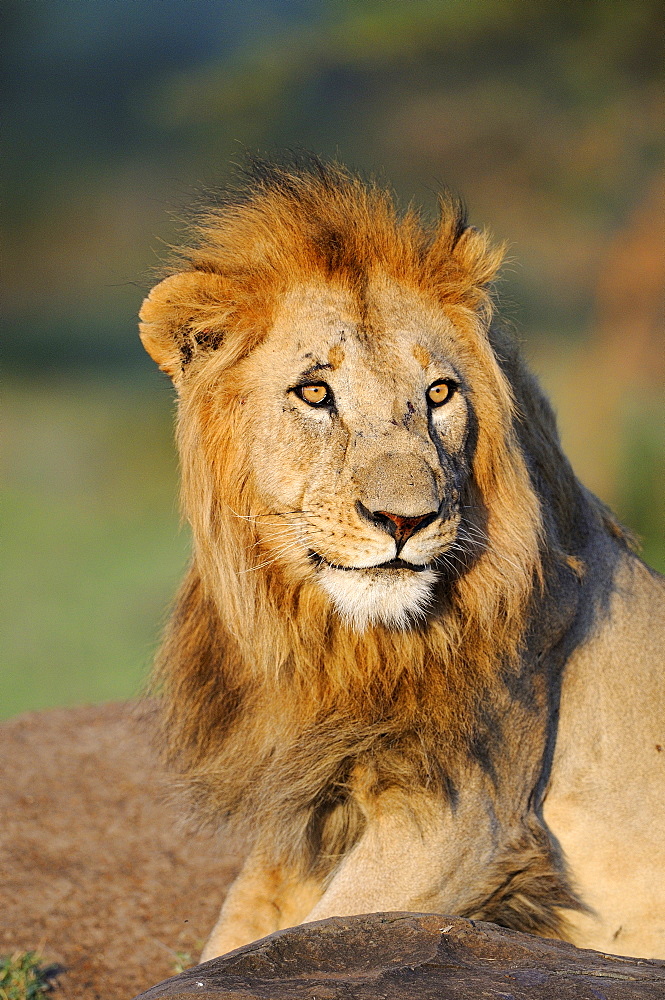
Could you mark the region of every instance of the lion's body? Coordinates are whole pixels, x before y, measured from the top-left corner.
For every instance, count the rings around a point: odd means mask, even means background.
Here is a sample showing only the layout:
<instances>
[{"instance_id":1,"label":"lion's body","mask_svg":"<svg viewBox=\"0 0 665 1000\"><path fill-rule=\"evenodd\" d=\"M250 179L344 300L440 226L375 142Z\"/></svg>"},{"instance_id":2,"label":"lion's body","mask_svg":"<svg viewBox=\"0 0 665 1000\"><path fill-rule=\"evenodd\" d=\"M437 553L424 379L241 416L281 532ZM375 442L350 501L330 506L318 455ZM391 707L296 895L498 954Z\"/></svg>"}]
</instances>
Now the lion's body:
<instances>
[{"instance_id":1,"label":"lion's body","mask_svg":"<svg viewBox=\"0 0 665 1000\"><path fill-rule=\"evenodd\" d=\"M259 169L246 196L229 201L204 223L185 270L159 284L141 310L143 343L179 388L184 507L194 531L194 557L158 662L167 750L202 817L235 826L247 837L248 859L204 952L206 959L276 929L305 920L377 910L428 910L474 916L620 953L665 955L664 753L663 585L631 552L621 527L574 477L560 449L551 412L508 336L490 326L487 287L500 256L446 203L438 227L426 228L412 212L398 219L389 196L332 167L307 170Z\"/></svg>"}]
</instances>

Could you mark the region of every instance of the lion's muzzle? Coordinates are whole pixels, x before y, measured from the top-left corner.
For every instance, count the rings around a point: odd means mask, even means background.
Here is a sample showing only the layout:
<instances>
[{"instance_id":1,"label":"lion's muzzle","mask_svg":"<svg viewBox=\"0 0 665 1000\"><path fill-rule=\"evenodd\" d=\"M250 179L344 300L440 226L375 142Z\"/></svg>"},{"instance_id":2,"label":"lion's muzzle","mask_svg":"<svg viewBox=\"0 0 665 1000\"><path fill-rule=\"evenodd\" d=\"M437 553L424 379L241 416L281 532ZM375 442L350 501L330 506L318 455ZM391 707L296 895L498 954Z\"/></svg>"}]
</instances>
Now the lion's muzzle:
<instances>
[{"instance_id":1,"label":"lion's muzzle","mask_svg":"<svg viewBox=\"0 0 665 1000\"><path fill-rule=\"evenodd\" d=\"M418 530L433 522L438 517L438 510L433 510L426 514L413 517L406 516L383 510L372 511L365 507L359 500L356 507L361 516L387 532L395 539L397 555L408 539Z\"/></svg>"}]
</instances>

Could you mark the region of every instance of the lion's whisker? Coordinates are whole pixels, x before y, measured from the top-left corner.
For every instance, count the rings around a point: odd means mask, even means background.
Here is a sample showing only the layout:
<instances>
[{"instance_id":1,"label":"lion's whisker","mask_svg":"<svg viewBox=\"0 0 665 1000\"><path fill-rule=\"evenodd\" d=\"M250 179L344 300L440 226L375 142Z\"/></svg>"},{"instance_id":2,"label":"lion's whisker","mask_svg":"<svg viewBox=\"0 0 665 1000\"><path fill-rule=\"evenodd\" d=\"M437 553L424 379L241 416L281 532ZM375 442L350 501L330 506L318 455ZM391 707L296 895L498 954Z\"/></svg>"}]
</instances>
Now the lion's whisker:
<instances>
[{"instance_id":1,"label":"lion's whisker","mask_svg":"<svg viewBox=\"0 0 665 1000\"><path fill-rule=\"evenodd\" d=\"M466 531L468 534L468 541L482 541L486 546L486 552L492 554L505 562L518 572L522 573L522 567L503 553L498 550L492 543L490 538L480 529L473 525L466 524L460 527L460 534Z\"/></svg>"},{"instance_id":2,"label":"lion's whisker","mask_svg":"<svg viewBox=\"0 0 665 1000\"><path fill-rule=\"evenodd\" d=\"M298 537L301 530L298 526L288 526L278 531L266 533L252 544L252 548L263 543L268 542L282 538L290 537L294 539Z\"/></svg>"},{"instance_id":3,"label":"lion's whisker","mask_svg":"<svg viewBox=\"0 0 665 1000\"><path fill-rule=\"evenodd\" d=\"M454 568L449 561L454 560L458 565L465 566L465 560L459 555L453 552L452 546L451 549L447 550L435 559L435 563L448 565L448 568Z\"/></svg>"},{"instance_id":4,"label":"lion's whisker","mask_svg":"<svg viewBox=\"0 0 665 1000\"><path fill-rule=\"evenodd\" d=\"M248 515L244 515L237 512L227 503L226 505L233 515L238 518L244 520L254 522L264 518L276 517L295 516L313 514L313 511L302 510L298 510L278 512L271 512L263 514Z\"/></svg>"},{"instance_id":5,"label":"lion's whisker","mask_svg":"<svg viewBox=\"0 0 665 1000\"><path fill-rule=\"evenodd\" d=\"M266 532L263 537L257 539L247 548L250 550L261 545L282 539L288 539L305 542L307 538L303 538L305 525L295 525L285 526L279 530L270 533ZM325 528L307 526L306 535L319 534L324 532Z\"/></svg>"},{"instance_id":6,"label":"lion's whisker","mask_svg":"<svg viewBox=\"0 0 665 1000\"><path fill-rule=\"evenodd\" d=\"M485 540L489 540L489 537L485 531L473 523L471 522L462 522L459 527L459 530L463 532L466 531L470 533L473 533Z\"/></svg>"},{"instance_id":7,"label":"lion's whisker","mask_svg":"<svg viewBox=\"0 0 665 1000\"><path fill-rule=\"evenodd\" d=\"M252 572L262 568L265 568L271 565L290 552L294 552L298 553L299 549L295 546L291 540L287 543L282 545L271 554L271 557L255 566L248 567L240 571L242 573Z\"/></svg>"}]
</instances>

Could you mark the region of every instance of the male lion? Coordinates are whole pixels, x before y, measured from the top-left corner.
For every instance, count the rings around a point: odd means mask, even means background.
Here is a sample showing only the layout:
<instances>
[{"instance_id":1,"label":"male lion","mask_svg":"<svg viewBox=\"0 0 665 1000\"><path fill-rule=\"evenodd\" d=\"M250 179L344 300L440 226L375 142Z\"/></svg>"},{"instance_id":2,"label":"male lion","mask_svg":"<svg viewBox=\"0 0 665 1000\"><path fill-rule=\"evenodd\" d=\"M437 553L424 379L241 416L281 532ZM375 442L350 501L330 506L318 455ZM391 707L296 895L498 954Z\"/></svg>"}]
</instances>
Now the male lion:
<instances>
[{"instance_id":1,"label":"male lion","mask_svg":"<svg viewBox=\"0 0 665 1000\"><path fill-rule=\"evenodd\" d=\"M157 663L167 751L201 817L242 831L249 853L202 954L205 960L297 922L372 911L432 911L478 918L620 954L665 956L665 723L663 582L632 553L628 536L603 505L577 481L560 448L552 412L505 330L491 324L490 284L502 256L450 200L442 199L438 223L426 225L412 208L399 215L388 192L314 159L286 168L255 162L245 188L225 196L198 225L195 246L150 294L140 310L142 343L177 386L184 507L193 529L194 555Z\"/></svg>"}]
</instances>

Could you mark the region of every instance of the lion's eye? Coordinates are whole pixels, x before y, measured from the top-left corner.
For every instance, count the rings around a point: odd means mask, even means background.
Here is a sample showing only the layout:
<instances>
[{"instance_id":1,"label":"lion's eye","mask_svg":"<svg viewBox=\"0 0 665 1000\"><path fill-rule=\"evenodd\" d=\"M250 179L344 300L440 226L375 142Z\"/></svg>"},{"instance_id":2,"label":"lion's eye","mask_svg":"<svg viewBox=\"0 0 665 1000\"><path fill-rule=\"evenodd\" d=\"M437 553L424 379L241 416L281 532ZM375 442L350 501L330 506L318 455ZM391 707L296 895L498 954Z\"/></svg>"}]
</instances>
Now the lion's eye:
<instances>
[{"instance_id":1,"label":"lion's eye","mask_svg":"<svg viewBox=\"0 0 665 1000\"><path fill-rule=\"evenodd\" d=\"M330 403L332 398L331 392L327 384L323 383L317 383L298 386L295 390L296 394L304 401L312 406L321 406Z\"/></svg>"},{"instance_id":2,"label":"lion's eye","mask_svg":"<svg viewBox=\"0 0 665 1000\"><path fill-rule=\"evenodd\" d=\"M431 406L436 407L440 406L446 403L451 399L458 387L457 383L451 379L439 380L431 385L428 389L426 395Z\"/></svg>"}]
</instances>

